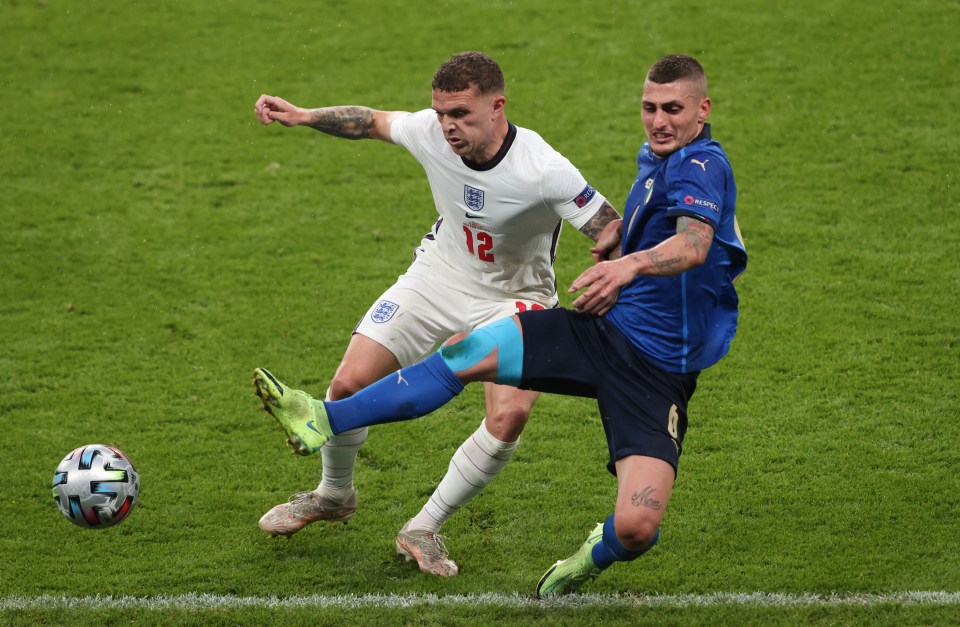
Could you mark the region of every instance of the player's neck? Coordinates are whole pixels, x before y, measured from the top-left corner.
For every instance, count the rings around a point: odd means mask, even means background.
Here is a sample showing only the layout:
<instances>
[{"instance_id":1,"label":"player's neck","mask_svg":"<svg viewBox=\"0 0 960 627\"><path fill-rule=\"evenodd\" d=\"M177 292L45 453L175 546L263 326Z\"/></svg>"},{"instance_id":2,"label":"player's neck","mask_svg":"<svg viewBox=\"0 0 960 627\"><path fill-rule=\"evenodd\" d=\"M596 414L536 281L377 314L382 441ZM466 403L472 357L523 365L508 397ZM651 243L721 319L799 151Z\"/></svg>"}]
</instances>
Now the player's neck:
<instances>
[{"instance_id":1,"label":"player's neck","mask_svg":"<svg viewBox=\"0 0 960 627\"><path fill-rule=\"evenodd\" d=\"M505 117L499 120L495 126L488 142L483 145L479 151L469 157L463 157L475 165L482 166L495 159L502 149L509 133L510 127L509 123Z\"/></svg>"}]
</instances>

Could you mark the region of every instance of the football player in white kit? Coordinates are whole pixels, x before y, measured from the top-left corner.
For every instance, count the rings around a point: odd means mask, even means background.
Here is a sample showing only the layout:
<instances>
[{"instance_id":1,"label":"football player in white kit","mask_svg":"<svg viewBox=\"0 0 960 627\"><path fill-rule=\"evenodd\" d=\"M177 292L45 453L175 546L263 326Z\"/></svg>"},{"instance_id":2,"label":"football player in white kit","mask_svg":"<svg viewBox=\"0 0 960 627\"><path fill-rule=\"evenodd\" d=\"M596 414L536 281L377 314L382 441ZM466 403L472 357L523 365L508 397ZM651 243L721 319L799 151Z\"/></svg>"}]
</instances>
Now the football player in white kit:
<instances>
[{"instance_id":1,"label":"football player in white kit","mask_svg":"<svg viewBox=\"0 0 960 627\"><path fill-rule=\"evenodd\" d=\"M392 372L425 358L453 335L529 309L557 307L558 301L552 265L563 219L595 241L607 224L621 217L567 159L553 149L535 132L512 125L505 116L504 78L498 64L485 54L465 51L442 64L433 78L431 108L412 113L349 106L303 109L275 96L261 95L254 110L262 124L304 125L334 136L352 139L372 138L403 146L419 161L427 175L439 217L416 251L412 265L373 305L358 324L327 391L327 400L343 399ZM539 393L485 383L486 416L480 426L455 452L447 473L421 511L401 528L396 541L397 553L417 561L421 571L443 576L457 575L458 567L448 556L439 527L489 483L510 459ZM289 536L316 520L348 522L358 507L352 478L358 450L368 435L364 428L335 436L321 448L323 474L319 486L269 510L258 525L270 534Z\"/></svg>"}]
</instances>

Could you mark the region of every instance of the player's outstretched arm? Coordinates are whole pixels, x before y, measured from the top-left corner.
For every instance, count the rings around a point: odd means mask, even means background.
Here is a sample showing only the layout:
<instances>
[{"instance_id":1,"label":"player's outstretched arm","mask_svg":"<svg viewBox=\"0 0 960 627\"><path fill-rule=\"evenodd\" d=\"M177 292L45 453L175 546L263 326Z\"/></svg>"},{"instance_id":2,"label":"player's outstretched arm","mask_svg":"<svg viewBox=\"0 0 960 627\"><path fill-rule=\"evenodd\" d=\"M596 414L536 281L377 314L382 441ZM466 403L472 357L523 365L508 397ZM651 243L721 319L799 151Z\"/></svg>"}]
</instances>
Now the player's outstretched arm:
<instances>
[{"instance_id":1,"label":"player's outstretched arm","mask_svg":"<svg viewBox=\"0 0 960 627\"><path fill-rule=\"evenodd\" d=\"M391 143L390 126L393 120L406 112L381 111L361 106L341 106L307 109L295 105L279 97L262 94L255 105L255 114L261 123L267 125L276 121L287 127L298 126L307 126L333 136L349 139L377 139Z\"/></svg>"},{"instance_id":2,"label":"player's outstretched arm","mask_svg":"<svg viewBox=\"0 0 960 627\"><path fill-rule=\"evenodd\" d=\"M392 143L390 127L394 119L407 113L394 111L382 111L360 106L335 106L308 110L309 118L306 125L317 130L333 136L349 139L363 139L370 138Z\"/></svg>"}]
</instances>

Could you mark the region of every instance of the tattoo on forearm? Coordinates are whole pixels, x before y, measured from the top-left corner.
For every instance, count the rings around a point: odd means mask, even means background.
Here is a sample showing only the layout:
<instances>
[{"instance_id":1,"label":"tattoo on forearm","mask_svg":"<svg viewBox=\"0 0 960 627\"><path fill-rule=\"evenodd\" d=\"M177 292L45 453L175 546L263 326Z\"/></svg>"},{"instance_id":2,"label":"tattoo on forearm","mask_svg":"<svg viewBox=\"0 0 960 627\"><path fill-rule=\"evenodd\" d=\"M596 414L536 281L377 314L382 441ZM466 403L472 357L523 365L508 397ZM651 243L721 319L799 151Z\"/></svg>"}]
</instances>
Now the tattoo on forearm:
<instances>
[{"instance_id":1,"label":"tattoo on forearm","mask_svg":"<svg viewBox=\"0 0 960 627\"><path fill-rule=\"evenodd\" d=\"M668 270L677 266L683 263L682 257L665 258L665 256L658 252L654 251L649 251L645 254L647 255L650 267L655 270L662 271Z\"/></svg>"},{"instance_id":2,"label":"tattoo on forearm","mask_svg":"<svg viewBox=\"0 0 960 627\"><path fill-rule=\"evenodd\" d=\"M631 504L638 507L642 506L657 510L662 510L662 505L661 501L654 499L652 496L655 490L652 486L648 486L640 492L634 493L631 498Z\"/></svg>"},{"instance_id":3,"label":"tattoo on forearm","mask_svg":"<svg viewBox=\"0 0 960 627\"><path fill-rule=\"evenodd\" d=\"M349 139L364 139L370 137L370 129L374 126L375 120L373 110L366 107L354 106L342 106L316 109L310 111L311 117L308 126L322 132L338 137Z\"/></svg>"},{"instance_id":4,"label":"tattoo on forearm","mask_svg":"<svg viewBox=\"0 0 960 627\"><path fill-rule=\"evenodd\" d=\"M603 230L609 223L619 219L621 217L615 209L605 200L600 208L580 230L584 235L596 242Z\"/></svg>"}]
</instances>

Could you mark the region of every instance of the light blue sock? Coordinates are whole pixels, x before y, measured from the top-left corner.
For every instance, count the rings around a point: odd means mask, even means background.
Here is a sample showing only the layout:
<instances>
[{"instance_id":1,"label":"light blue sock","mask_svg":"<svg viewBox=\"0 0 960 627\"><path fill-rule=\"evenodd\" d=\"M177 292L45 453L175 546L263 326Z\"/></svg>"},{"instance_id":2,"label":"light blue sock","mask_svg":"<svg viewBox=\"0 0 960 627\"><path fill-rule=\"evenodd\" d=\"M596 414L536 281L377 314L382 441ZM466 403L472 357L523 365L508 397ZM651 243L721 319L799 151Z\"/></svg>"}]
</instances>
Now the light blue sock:
<instances>
[{"instance_id":1,"label":"light blue sock","mask_svg":"<svg viewBox=\"0 0 960 627\"><path fill-rule=\"evenodd\" d=\"M614 515L610 514L604 523L602 540L593 546L591 557L596 566L602 570L607 568L617 561L631 561L641 556L657 543L659 536L659 528L649 543L640 552L631 552L623 547L616 535L614 527Z\"/></svg>"},{"instance_id":2,"label":"light blue sock","mask_svg":"<svg viewBox=\"0 0 960 627\"><path fill-rule=\"evenodd\" d=\"M438 352L425 360L387 376L346 399L335 401L325 401L324 405L334 434L366 426L413 419L427 414L444 405L461 392L464 386L444 361Z\"/></svg>"}]
</instances>

